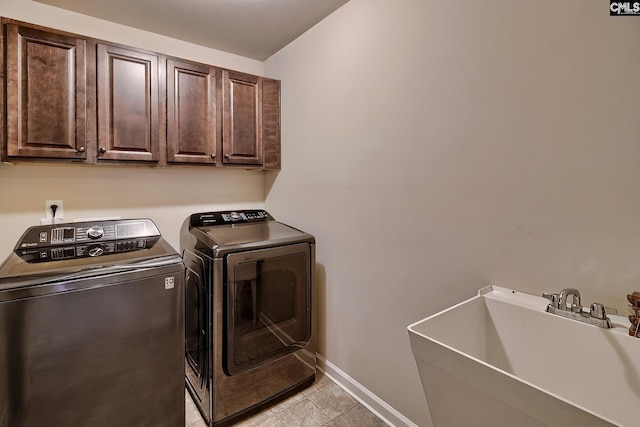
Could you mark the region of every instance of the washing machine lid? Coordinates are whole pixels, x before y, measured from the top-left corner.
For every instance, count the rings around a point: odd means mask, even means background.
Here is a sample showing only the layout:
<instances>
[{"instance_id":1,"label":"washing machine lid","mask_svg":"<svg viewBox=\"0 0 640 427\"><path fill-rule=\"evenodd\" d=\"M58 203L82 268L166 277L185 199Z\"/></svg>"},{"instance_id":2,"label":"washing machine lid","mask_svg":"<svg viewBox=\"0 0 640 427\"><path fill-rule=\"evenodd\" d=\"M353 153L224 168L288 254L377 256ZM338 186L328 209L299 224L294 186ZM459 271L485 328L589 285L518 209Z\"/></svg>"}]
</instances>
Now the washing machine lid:
<instances>
[{"instance_id":1,"label":"washing machine lid","mask_svg":"<svg viewBox=\"0 0 640 427\"><path fill-rule=\"evenodd\" d=\"M181 262L181 257L161 236L155 224L150 219L128 219L56 224L30 227L23 233L14 250L0 266L0 291L20 287L45 284L65 280L72 280L139 269L157 267Z\"/></svg>"}]
</instances>

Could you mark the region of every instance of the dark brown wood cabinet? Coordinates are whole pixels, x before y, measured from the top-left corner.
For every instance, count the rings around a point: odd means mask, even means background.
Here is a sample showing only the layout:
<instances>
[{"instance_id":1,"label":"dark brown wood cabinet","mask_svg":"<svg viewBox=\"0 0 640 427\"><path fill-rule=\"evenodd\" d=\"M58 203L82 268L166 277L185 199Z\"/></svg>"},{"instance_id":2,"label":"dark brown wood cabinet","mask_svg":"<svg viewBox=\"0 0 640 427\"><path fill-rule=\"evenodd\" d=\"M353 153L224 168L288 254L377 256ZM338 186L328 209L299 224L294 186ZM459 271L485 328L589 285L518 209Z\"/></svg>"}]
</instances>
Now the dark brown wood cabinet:
<instances>
[{"instance_id":1,"label":"dark brown wood cabinet","mask_svg":"<svg viewBox=\"0 0 640 427\"><path fill-rule=\"evenodd\" d=\"M157 162L159 158L159 108L158 55L151 53L101 43L97 45L97 94L98 140L98 160L127 160Z\"/></svg>"},{"instance_id":2,"label":"dark brown wood cabinet","mask_svg":"<svg viewBox=\"0 0 640 427\"><path fill-rule=\"evenodd\" d=\"M263 156L262 147L262 81L260 77L232 71L224 70L223 75L223 163L228 164L253 165L261 165Z\"/></svg>"},{"instance_id":3,"label":"dark brown wood cabinet","mask_svg":"<svg viewBox=\"0 0 640 427\"><path fill-rule=\"evenodd\" d=\"M263 169L277 170L281 169L280 110L280 81L266 78L262 78L262 134L263 156Z\"/></svg>"},{"instance_id":4,"label":"dark brown wood cabinet","mask_svg":"<svg viewBox=\"0 0 640 427\"><path fill-rule=\"evenodd\" d=\"M255 169L280 169L280 81L175 58L152 52L9 19L2 18L3 31L0 35L0 52L4 51L0 77L3 72L4 112L0 122L6 129L0 133L0 161L72 161L90 164L107 163L140 163L160 166L186 164Z\"/></svg>"},{"instance_id":5,"label":"dark brown wood cabinet","mask_svg":"<svg viewBox=\"0 0 640 427\"><path fill-rule=\"evenodd\" d=\"M6 156L75 159L86 159L87 134L86 129L87 116L86 103L86 40L61 33L50 32L10 23L5 26L6 60Z\"/></svg>"},{"instance_id":6,"label":"dark brown wood cabinet","mask_svg":"<svg viewBox=\"0 0 640 427\"><path fill-rule=\"evenodd\" d=\"M166 63L167 81L167 163L188 163L215 164L218 156L217 150L219 145L220 133L219 103L217 99L221 74L221 70L216 68L200 64L173 59L168 59Z\"/></svg>"}]
</instances>

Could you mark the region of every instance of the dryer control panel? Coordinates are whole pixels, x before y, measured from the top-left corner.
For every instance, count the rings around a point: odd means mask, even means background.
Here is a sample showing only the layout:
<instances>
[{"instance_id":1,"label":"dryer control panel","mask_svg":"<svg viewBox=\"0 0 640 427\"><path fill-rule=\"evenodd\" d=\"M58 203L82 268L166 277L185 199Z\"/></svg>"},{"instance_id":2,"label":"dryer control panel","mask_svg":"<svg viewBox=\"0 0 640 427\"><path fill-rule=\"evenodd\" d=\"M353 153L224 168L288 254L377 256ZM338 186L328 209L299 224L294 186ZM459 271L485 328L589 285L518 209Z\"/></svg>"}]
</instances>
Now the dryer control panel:
<instances>
[{"instance_id":1,"label":"dryer control panel","mask_svg":"<svg viewBox=\"0 0 640 427\"><path fill-rule=\"evenodd\" d=\"M190 223L191 227L215 226L220 225L226 225L240 223L260 222L261 221L273 220L273 217L263 210L242 210L240 211L223 211L199 213L191 215Z\"/></svg>"}]
</instances>

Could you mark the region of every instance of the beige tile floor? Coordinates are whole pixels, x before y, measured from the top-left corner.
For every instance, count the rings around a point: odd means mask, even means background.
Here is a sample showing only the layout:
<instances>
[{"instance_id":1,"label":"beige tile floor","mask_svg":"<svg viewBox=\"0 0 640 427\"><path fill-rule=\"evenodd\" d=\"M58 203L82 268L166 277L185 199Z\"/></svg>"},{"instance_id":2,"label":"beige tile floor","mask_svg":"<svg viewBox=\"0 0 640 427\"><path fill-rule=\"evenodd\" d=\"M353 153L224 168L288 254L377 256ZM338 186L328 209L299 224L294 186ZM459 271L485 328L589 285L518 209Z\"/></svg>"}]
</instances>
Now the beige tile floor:
<instances>
[{"instance_id":1,"label":"beige tile floor","mask_svg":"<svg viewBox=\"0 0 640 427\"><path fill-rule=\"evenodd\" d=\"M315 383L310 387L272 407L266 409L261 412L234 425L240 427L290 427L294 426L315 427L383 427L388 426L328 378L322 374L318 372ZM190 395L186 392L186 427L207 427L192 399Z\"/></svg>"}]
</instances>

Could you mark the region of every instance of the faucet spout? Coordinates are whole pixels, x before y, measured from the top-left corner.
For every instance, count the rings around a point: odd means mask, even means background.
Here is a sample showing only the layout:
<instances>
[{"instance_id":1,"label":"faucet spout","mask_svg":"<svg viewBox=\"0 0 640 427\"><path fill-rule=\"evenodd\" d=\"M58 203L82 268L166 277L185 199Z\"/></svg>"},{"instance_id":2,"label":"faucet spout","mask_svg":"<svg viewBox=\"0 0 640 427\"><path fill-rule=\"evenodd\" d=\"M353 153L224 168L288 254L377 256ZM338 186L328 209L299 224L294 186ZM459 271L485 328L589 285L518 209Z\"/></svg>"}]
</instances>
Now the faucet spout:
<instances>
[{"instance_id":1,"label":"faucet spout","mask_svg":"<svg viewBox=\"0 0 640 427\"><path fill-rule=\"evenodd\" d=\"M566 288L561 291L559 295L559 309L564 310L568 310L576 312L582 311L581 298L580 293L577 289L571 288ZM573 296L571 302L567 307L567 301L569 296Z\"/></svg>"}]
</instances>

